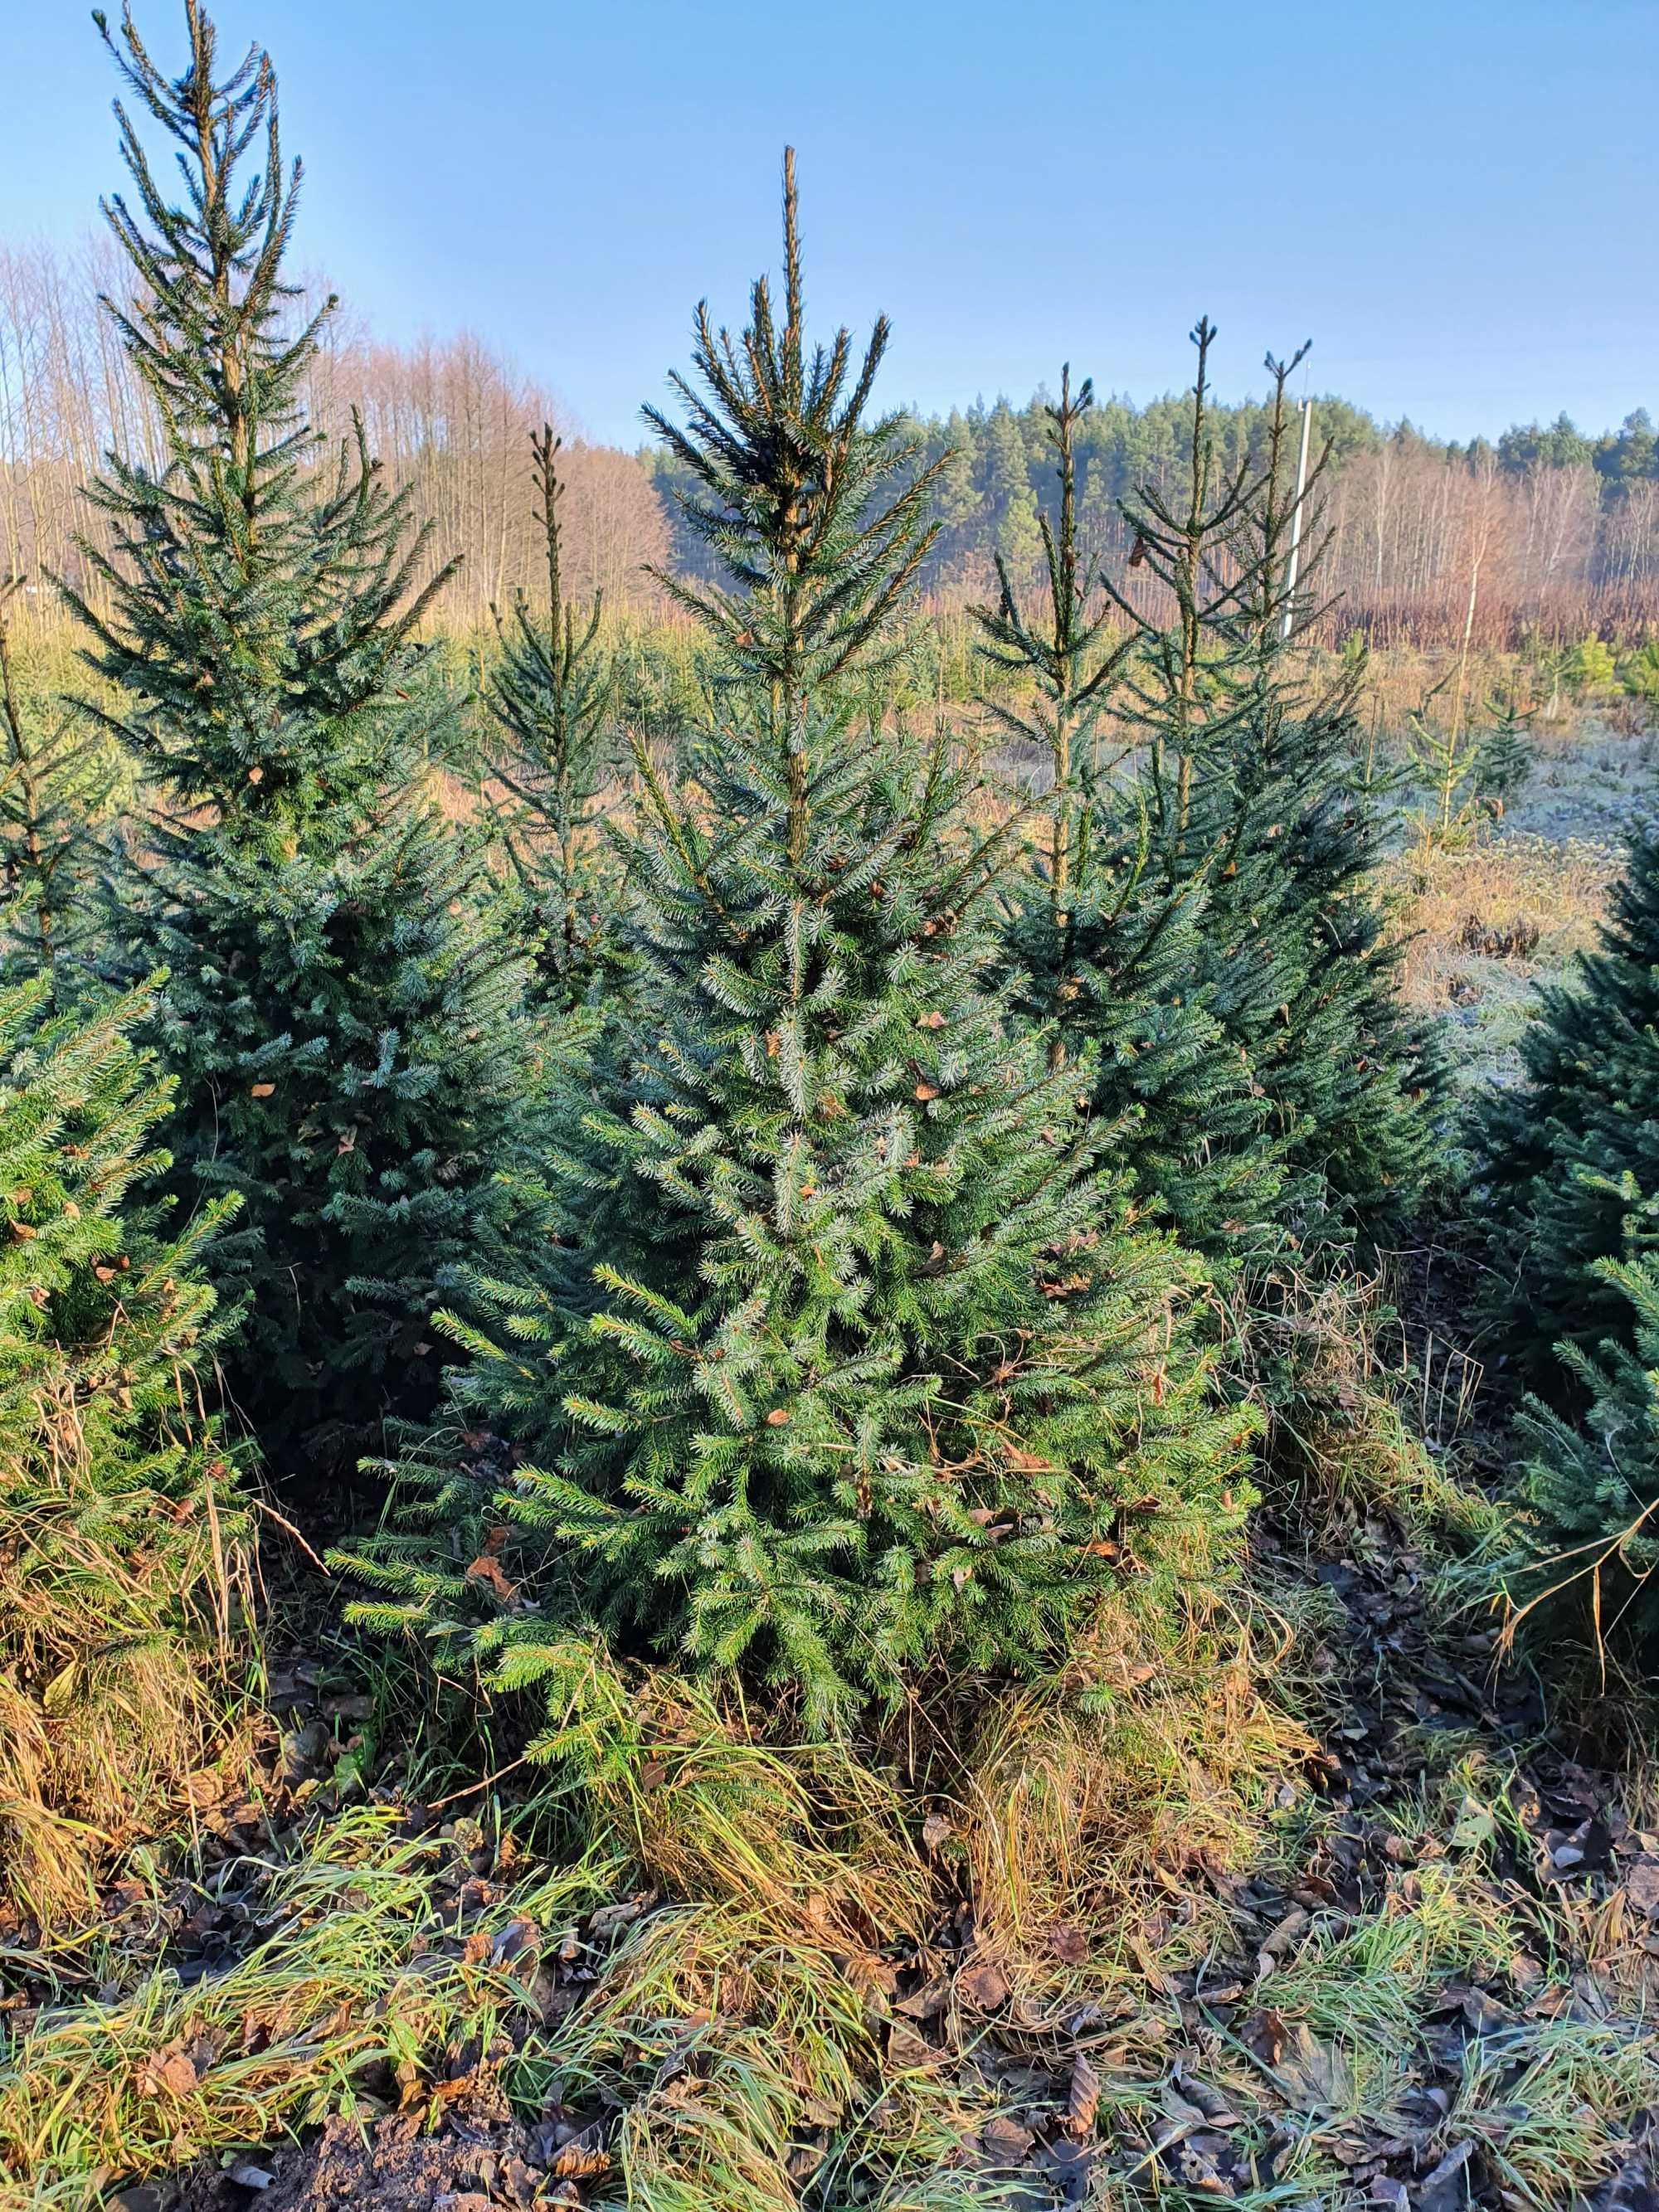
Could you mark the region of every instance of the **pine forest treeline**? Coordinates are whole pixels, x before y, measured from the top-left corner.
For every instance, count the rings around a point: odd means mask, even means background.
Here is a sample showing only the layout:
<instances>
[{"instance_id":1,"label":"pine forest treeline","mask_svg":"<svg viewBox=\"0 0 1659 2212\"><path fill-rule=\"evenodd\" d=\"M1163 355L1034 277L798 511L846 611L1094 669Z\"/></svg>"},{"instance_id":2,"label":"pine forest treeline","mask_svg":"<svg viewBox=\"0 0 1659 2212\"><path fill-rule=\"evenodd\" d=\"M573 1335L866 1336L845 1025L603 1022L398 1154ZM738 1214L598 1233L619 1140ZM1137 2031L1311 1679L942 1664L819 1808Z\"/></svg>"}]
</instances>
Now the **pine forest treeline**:
<instances>
[{"instance_id":1,"label":"pine forest treeline","mask_svg":"<svg viewBox=\"0 0 1659 2212\"><path fill-rule=\"evenodd\" d=\"M1333 629L1359 629L1371 643L1445 643L1507 644L1529 624L1570 642L1593 630L1632 632L1659 623L1659 446L1644 410L1607 434L1583 434L1564 418L1461 447L1377 422L1338 398L1319 398L1318 422L1333 444L1328 516L1333 536L1325 581L1339 608ZM445 603L446 623L471 632L538 574L538 538L523 500L522 425L559 416L550 394L471 333L397 347L337 315L307 372L308 417L331 434L344 432L356 406L393 485L407 484L464 566ZM76 487L96 468L106 446L154 453L158 428L97 304L120 274L102 240L69 252L42 245L0 245L0 565L15 573L73 564ZM1022 589L1040 586L1040 514L1053 510L1042 394L1024 406L978 403L921 425L922 460L945 457L933 508L942 528L921 578L924 594L957 607L985 596L1000 558ZM566 568L578 591L602 591L614 610L657 605L647 568L705 574L703 552L675 523L673 461L566 438ZM1103 396L1079 442L1079 512L1083 535L1098 557L1119 564L1131 550L1117 504L1143 483L1168 487L1185 466L1184 404L1174 395L1143 404ZM1218 447L1228 461L1259 449L1267 433L1263 404L1214 408Z\"/></svg>"}]
</instances>

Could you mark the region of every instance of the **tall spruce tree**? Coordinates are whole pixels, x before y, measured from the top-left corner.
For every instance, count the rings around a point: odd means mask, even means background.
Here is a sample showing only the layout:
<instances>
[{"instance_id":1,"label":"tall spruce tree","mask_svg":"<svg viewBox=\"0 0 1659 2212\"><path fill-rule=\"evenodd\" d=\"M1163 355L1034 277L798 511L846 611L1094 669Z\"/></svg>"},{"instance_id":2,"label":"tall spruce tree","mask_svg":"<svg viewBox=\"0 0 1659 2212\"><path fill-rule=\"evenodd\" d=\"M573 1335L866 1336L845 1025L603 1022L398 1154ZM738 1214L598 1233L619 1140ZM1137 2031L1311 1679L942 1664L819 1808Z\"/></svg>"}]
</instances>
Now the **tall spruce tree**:
<instances>
[{"instance_id":1,"label":"tall spruce tree","mask_svg":"<svg viewBox=\"0 0 1659 2212\"><path fill-rule=\"evenodd\" d=\"M1157 864L1146 803L1116 776L1126 747L1104 758L1103 724L1137 629L1115 629L1115 606L1079 546L1076 439L1094 398L1087 379L1073 396L1068 364L1062 371L1060 402L1047 408L1059 487L1058 524L1041 518L1045 588L1036 614L1028 614L1006 565L999 559L1000 603L975 610L985 658L994 668L1030 678L1031 705L1017 692L981 702L994 722L1048 766L1047 835L1036 856L1036 881L1017 893L1010 947L1025 984L1024 1011L1051 1026L1050 1066L1090 1045L1091 1111L1114 1130L1114 1156L1131 1174L1142 1203L1158 1208L1188 1244L1224 1263L1261 1256L1279 1240L1274 1218L1280 1178L1259 1086L1194 979L1201 968L1206 882L1201 872L1175 877Z\"/></svg>"},{"instance_id":2,"label":"tall spruce tree","mask_svg":"<svg viewBox=\"0 0 1659 2212\"><path fill-rule=\"evenodd\" d=\"M724 680L678 793L639 755L644 815L630 853L641 1026L619 1095L589 1111L580 1149L562 1163L562 1239L542 1277L475 1286L453 1433L465 1453L502 1439L511 1474L477 1480L459 1552L453 1528L468 1480L439 1434L405 1465L451 1546L449 1568L411 1535L377 1547L359 1568L381 1591L362 1611L499 1654L501 1683L562 1680L561 1614L591 1602L613 1636L762 1678L819 1728L940 1668L1016 1673L1052 1666L1115 1601L1156 1617L1208 1586L1239 1510L1240 1421L1212 1403L1184 1317L1194 1266L1160 1236L1130 1228L1116 1182L1091 1168L1102 1139L1076 1107L1077 1071L1048 1066L1045 1036L1009 1023L994 896L1007 841L975 833L942 738L927 746L860 708L932 535L923 520L932 483L900 416L865 417L888 331L879 320L860 362L844 328L824 347L805 343L793 158L786 156L782 316L763 279L739 338L697 313L695 382L676 377L684 424L647 413L693 483L686 520L722 562L722 583L664 582L717 640ZM568 1288L573 1246L589 1279L578 1303Z\"/></svg>"},{"instance_id":3,"label":"tall spruce tree","mask_svg":"<svg viewBox=\"0 0 1659 2212\"><path fill-rule=\"evenodd\" d=\"M1311 528L1303 530L1301 582L1293 597L1287 571L1298 505L1289 452L1288 379L1304 356L1266 362L1273 381L1264 453L1218 472L1208 422L1207 361L1215 331L1200 321L1186 501L1175 505L1148 487L1123 506L1139 564L1169 596L1173 621L1139 613L1128 590L1112 587L1146 641L1119 707L1146 742L1145 794L1161 868L1172 886L1199 878L1206 886L1201 957L1192 981L1260 1088L1285 1170L1279 1211L1304 1245L1382 1235L1419 1196L1434 1154L1433 1063L1400 1005L1394 975L1398 951L1376 878L1393 822L1385 788L1364 774L1355 707L1359 672L1345 664L1324 681L1297 648L1320 611L1308 586L1322 548ZM1304 516L1311 512L1329 450L1316 462L1303 493Z\"/></svg>"},{"instance_id":4,"label":"tall spruce tree","mask_svg":"<svg viewBox=\"0 0 1659 2212\"><path fill-rule=\"evenodd\" d=\"M275 75L261 51L219 79L212 23L186 0L189 60L176 81L163 76L126 16L118 45L100 22L129 88L179 149L183 204L165 198L131 117L116 108L137 208L118 196L105 210L134 272L135 304L106 303L155 411L166 459L158 471L112 453L91 495L116 526L111 554L86 548L108 611L67 593L91 635L86 657L120 692L106 719L147 779L149 810L134 830L110 905L115 957L134 972L170 972L154 1032L182 1080L167 1139L187 1198L232 1188L247 1203L214 1258L222 1281L251 1295L252 1318L230 1367L235 1396L279 1457L300 1437L335 1461L389 1404L423 1402L437 1372L426 1321L445 1268L472 1251L532 1075L520 1011L526 970L502 935L483 860L432 803L423 763L448 707L410 638L445 572L416 589L426 544L366 453L362 429L332 464L303 417L303 383L328 307L293 330L283 268L295 217L301 171L283 168Z\"/></svg>"},{"instance_id":5,"label":"tall spruce tree","mask_svg":"<svg viewBox=\"0 0 1659 2212\"><path fill-rule=\"evenodd\" d=\"M603 957L606 894L597 861L602 749L613 691L612 672L598 643L603 601L598 591L586 611L579 611L564 589L559 506L566 490L556 472L560 441L546 424L532 439L537 520L543 532L547 582L546 607L535 609L520 591L507 623L496 617L502 652L487 689L488 702L508 742L495 772L509 799L504 834L507 849L544 932L543 966L556 1000L572 1008L587 995Z\"/></svg>"},{"instance_id":6,"label":"tall spruce tree","mask_svg":"<svg viewBox=\"0 0 1659 2212\"><path fill-rule=\"evenodd\" d=\"M1632 1346L1633 1309L1624 1284L1601 1263L1644 1261L1659 1250L1659 823L1640 820L1627 833L1625 872L1613 890L1597 951L1581 956L1569 981L1540 986L1537 1018L1526 1024L1520 1042L1524 1081L1490 1093L1477 1115L1477 1180L1485 1183L1495 1303L1506 1358L1545 1395L1558 1395L1580 1369L1557 1367L1555 1348L1563 1342L1591 1352L1606 1340Z\"/></svg>"}]
</instances>

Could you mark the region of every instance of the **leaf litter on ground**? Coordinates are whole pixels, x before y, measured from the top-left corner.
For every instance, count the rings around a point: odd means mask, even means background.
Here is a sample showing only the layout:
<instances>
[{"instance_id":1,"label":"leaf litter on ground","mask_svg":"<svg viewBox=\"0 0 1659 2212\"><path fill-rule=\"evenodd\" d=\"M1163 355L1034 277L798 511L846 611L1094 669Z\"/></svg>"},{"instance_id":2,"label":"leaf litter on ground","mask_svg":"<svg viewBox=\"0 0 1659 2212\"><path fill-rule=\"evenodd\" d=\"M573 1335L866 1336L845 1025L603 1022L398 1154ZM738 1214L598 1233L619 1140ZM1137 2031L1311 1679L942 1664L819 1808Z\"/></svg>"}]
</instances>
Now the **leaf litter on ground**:
<instances>
[{"instance_id":1,"label":"leaf litter on ground","mask_svg":"<svg viewBox=\"0 0 1659 2212\"><path fill-rule=\"evenodd\" d=\"M740 1821L697 1851L658 1841L682 1887L621 1849L553 1867L517 1845L511 1822L428 1817L417 1804L355 1802L337 1786L342 1729L302 1682L262 1789L205 1815L219 1855L191 1881L133 1879L110 1894L104 1947L58 1983L25 1944L0 1948L10 1986L0 2090L0 2209L117 2205L125 2212L305 2212L328 2204L465 2212L544 2204L678 2208L1040 2205L1585 2208L1585 2212L1655 2212L1659 2050L1650 2025L1659 1972L1659 1820L1650 1790L1626 1789L1553 1739L1528 1678L1498 1672L1493 1630L1437 1617L1408 1534L1390 1518L1358 1516L1340 1556L1308 1562L1267 1524L1257 1565L1312 1592L1328 1728L1266 1812L1254 1862L1157 1870L1108 1926L1051 1919L1022 1952L976 1918L953 1816L917 1811L919 1885L896 1863L892 1927L865 1924L883 1891L866 1880L846 1909L769 1878ZM692 1729L653 1762L652 1798L696 1792Z\"/></svg>"}]
</instances>

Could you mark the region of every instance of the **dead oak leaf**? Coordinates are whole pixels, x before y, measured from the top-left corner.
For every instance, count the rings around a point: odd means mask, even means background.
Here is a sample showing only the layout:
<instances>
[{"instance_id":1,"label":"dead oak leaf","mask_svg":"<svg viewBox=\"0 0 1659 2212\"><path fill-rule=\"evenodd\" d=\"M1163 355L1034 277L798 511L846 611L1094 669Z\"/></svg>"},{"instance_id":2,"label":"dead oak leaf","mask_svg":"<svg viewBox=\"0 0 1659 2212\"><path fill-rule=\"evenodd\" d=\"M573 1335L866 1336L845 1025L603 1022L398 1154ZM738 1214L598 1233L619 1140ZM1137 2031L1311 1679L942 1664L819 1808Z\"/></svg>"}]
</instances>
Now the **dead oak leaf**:
<instances>
[{"instance_id":1,"label":"dead oak leaf","mask_svg":"<svg viewBox=\"0 0 1659 2212\"><path fill-rule=\"evenodd\" d=\"M1034 2131L1006 2114L997 2114L980 2131L981 2142L985 2154L998 2165L1012 2166L1022 2164L1032 2151L1036 2139Z\"/></svg>"},{"instance_id":2,"label":"dead oak leaf","mask_svg":"<svg viewBox=\"0 0 1659 2212\"><path fill-rule=\"evenodd\" d=\"M199 2082L196 2066L181 2045L176 2044L145 2059L138 2078L139 2094L152 2097L164 2094L180 2099L194 2093Z\"/></svg>"},{"instance_id":3,"label":"dead oak leaf","mask_svg":"<svg viewBox=\"0 0 1659 2212\"><path fill-rule=\"evenodd\" d=\"M1101 2086L1098 2073L1086 2055L1079 2051L1074 2058L1068 2091L1066 2127L1072 2135L1082 2137L1093 2129L1098 2108Z\"/></svg>"}]
</instances>

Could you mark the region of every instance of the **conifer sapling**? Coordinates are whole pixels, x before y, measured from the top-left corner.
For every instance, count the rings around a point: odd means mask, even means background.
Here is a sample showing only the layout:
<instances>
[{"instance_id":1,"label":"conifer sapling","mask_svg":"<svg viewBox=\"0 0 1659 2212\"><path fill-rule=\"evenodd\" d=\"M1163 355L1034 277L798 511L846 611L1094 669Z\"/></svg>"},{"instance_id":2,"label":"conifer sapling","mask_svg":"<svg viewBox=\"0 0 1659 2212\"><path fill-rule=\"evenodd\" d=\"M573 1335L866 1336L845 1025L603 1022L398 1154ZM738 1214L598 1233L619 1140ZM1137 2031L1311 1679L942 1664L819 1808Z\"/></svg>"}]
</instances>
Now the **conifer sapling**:
<instances>
[{"instance_id":1,"label":"conifer sapling","mask_svg":"<svg viewBox=\"0 0 1659 2212\"><path fill-rule=\"evenodd\" d=\"M1522 1084L1492 1091L1480 1107L1476 1137L1478 1171L1484 1184L1495 1312L1510 1364L1546 1395L1570 1394L1581 1369L1559 1367L1556 1348L1564 1342L1592 1354L1606 1340L1631 1347L1635 1312L1627 1285L1601 1262L1641 1262L1659 1248L1659 824L1638 820L1627 833L1625 872L1613 888L1596 951L1581 955L1566 981L1540 983L1537 1015L1521 1033Z\"/></svg>"},{"instance_id":2,"label":"conifer sapling","mask_svg":"<svg viewBox=\"0 0 1659 2212\"><path fill-rule=\"evenodd\" d=\"M10 618L23 579L0 580L0 841L3 841L3 926L8 962L24 973L52 970L62 956L86 945L93 930L91 888L102 857L95 824L107 800L113 779L106 753L87 720L60 702L47 708L17 664Z\"/></svg>"},{"instance_id":3,"label":"conifer sapling","mask_svg":"<svg viewBox=\"0 0 1659 2212\"><path fill-rule=\"evenodd\" d=\"M1244 1498L1234 1484L1247 1424L1214 1405L1188 1331L1194 1266L1161 1237L1130 1226L1116 1179L1090 1169L1100 1141L1077 1103L1087 1073L1048 1066L1048 1038L1010 1021L994 893L1008 862L1006 830L975 832L946 745L863 712L870 676L896 648L891 624L927 550L930 483L902 417L866 416L888 331L879 320L860 359L848 332L806 344L792 157L786 160L783 296L757 283L740 338L697 313L695 381L676 378L686 422L650 416L695 483L686 516L724 566L721 583L664 582L719 641L718 711L672 792L640 750L642 818L628 854L639 1021L619 1093L586 1111L580 1146L560 1162L561 1239L545 1274L474 1285L453 1430L411 1456L404 1472L449 1516L462 1491L453 1457L493 1435L509 1448L506 1480L483 1475L456 1568L410 1534L373 1549L359 1569L384 1595L361 1610L493 1655L498 1683L561 1687L571 1651L558 1623L589 1603L614 1638L764 1680L819 1729L945 1668L1015 1674L1049 1668L1115 1606L1157 1629L1211 1587ZM588 1282L570 1289L573 1249Z\"/></svg>"},{"instance_id":4,"label":"conifer sapling","mask_svg":"<svg viewBox=\"0 0 1659 2212\"><path fill-rule=\"evenodd\" d=\"M1362 671L1343 663L1326 676L1304 649L1321 609L1310 589L1325 541L1304 521L1296 591L1288 576L1298 503L1290 460L1288 379L1304 356L1266 362L1273 382L1265 453L1218 478L1206 416L1206 368L1214 329L1200 322L1188 498L1175 505L1149 487L1123 507L1148 572L1174 600L1173 623L1136 610L1130 594L1111 587L1142 629L1146 646L1129 680L1127 717L1146 738L1146 797L1160 865L1171 885L1202 878L1206 908L1195 985L1268 1106L1266 1138L1283 1160L1280 1215L1301 1244L1340 1252L1356 1234L1375 1239L1417 1200L1434 1156L1433 1067L1400 1004L1394 975L1399 952L1377 879L1393 823L1385 788L1365 775L1354 706ZM1310 512L1328 462L1328 446L1309 473L1300 502Z\"/></svg>"},{"instance_id":5,"label":"conifer sapling","mask_svg":"<svg viewBox=\"0 0 1659 2212\"><path fill-rule=\"evenodd\" d=\"M1198 986L1205 884L1198 873L1174 880L1157 862L1147 808L1116 775L1127 746L1103 757L1103 722L1139 631L1115 632L1115 605L1079 547L1075 438L1094 398L1087 379L1073 396L1068 365L1062 372L1060 401L1048 410L1059 489L1058 526L1042 517L1046 591L1039 617L1027 617L1006 566L1000 563L1000 603L975 610L985 658L996 670L1030 677L1036 701L1030 708L993 696L981 702L996 725L1048 763L1048 849L1038 855L1036 896L1020 895L1010 933L1010 951L1027 983L1023 1010L1050 1025L1050 1065L1058 1068L1069 1048L1091 1046L1091 1103L1142 1200L1175 1224L1183 1242L1225 1264L1272 1248L1278 1176L1262 1129L1266 1107Z\"/></svg>"},{"instance_id":6,"label":"conifer sapling","mask_svg":"<svg viewBox=\"0 0 1659 2212\"><path fill-rule=\"evenodd\" d=\"M546 608L536 611L521 591L512 604L510 625L495 617L503 653L488 686L489 704L511 744L496 772L510 801L503 833L507 851L546 933L542 961L562 1003L573 1006L585 996L599 957L604 894L595 854L600 751L612 695L612 672L596 644L603 611L600 592L582 613L566 595L562 572L562 529L557 509L566 490L556 471L561 441L547 424L532 437L538 520L543 532L547 580Z\"/></svg>"}]
</instances>

